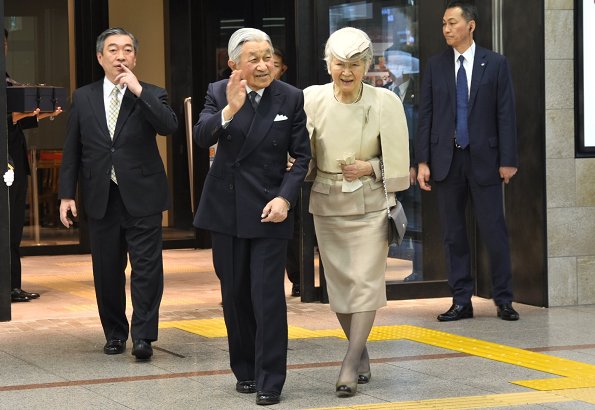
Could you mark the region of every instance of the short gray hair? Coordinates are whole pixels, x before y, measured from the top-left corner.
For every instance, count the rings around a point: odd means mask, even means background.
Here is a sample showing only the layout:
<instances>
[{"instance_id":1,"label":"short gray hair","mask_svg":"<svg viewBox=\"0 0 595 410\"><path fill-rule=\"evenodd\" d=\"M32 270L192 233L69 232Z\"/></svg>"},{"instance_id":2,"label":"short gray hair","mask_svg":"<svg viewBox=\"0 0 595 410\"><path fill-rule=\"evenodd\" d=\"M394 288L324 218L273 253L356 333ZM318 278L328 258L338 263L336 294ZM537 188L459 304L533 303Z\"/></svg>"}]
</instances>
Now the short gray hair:
<instances>
[{"instance_id":1,"label":"short gray hair","mask_svg":"<svg viewBox=\"0 0 595 410\"><path fill-rule=\"evenodd\" d=\"M96 53L102 53L104 48L105 41L109 36L116 35L122 35L129 36L132 41L135 54L138 50L138 41L134 35L123 28L116 27L114 28L110 28L101 33L97 38L96 45Z\"/></svg>"},{"instance_id":2,"label":"short gray hair","mask_svg":"<svg viewBox=\"0 0 595 410\"><path fill-rule=\"evenodd\" d=\"M244 43L250 41L267 41L270 45L272 53L274 50L270 37L263 31L253 28L241 28L234 32L231 36L228 43L228 58L236 63L240 63L241 52L241 48Z\"/></svg>"},{"instance_id":3,"label":"short gray hair","mask_svg":"<svg viewBox=\"0 0 595 410\"><path fill-rule=\"evenodd\" d=\"M326 63L329 74L333 57L343 62L352 63L358 61L363 61L365 66L366 74L373 60L373 48L372 43L368 35L364 31L351 27L348 27L335 31L328 39L325 46L325 55L324 59ZM337 42L340 42L345 39L345 35L349 35L351 39L355 35L358 42L365 45L365 49L360 48L361 52L358 52L347 57L338 55L336 51L334 51L338 46ZM345 51L349 51L349 54L355 50L353 47L353 43L347 44L348 50L341 50L341 52Z\"/></svg>"}]
</instances>

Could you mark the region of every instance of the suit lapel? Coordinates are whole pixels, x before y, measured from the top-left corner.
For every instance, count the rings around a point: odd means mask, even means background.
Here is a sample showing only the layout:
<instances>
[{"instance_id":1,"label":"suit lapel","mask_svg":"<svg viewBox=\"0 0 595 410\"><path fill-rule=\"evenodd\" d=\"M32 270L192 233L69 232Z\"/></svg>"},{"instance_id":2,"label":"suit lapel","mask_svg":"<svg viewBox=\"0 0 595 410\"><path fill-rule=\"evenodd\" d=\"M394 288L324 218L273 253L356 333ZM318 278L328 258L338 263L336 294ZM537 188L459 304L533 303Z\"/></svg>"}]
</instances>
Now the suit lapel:
<instances>
[{"instance_id":1,"label":"suit lapel","mask_svg":"<svg viewBox=\"0 0 595 410\"><path fill-rule=\"evenodd\" d=\"M484 73L487 66L487 55L484 49L480 47L476 46L476 48L472 72L472 78L471 82L469 104L468 113L471 113L478 90Z\"/></svg>"},{"instance_id":2,"label":"suit lapel","mask_svg":"<svg viewBox=\"0 0 595 410\"><path fill-rule=\"evenodd\" d=\"M442 63L446 68L443 72L445 76L444 80L446 83L452 112L453 116L456 116L456 87L455 72L454 53L453 49L449 47L444 54Z\"/></svg>"},{"instance_id":3,"label":"suit lapel","mask_svg":"<svg viewBox=\"0 0 595 410\"><path fill-rule=\"evenodd\" d=\"M270 86L266 88L254 116L250 127L246 135L245 142L238 155L238 160L244 158L256 148L266 136L284 100L284 96L278 92L274 80Z\"/></svg>"},{"instance_id":4,"label":"suit lapel","mask_svg":"<svg viewBox=\"0 0 595 410\"><path fill-rule=\"evenodd\" d=\"M92 85L91 94L89 97L90 102L101 132L106 138L109 142L110 139L108 127L107 128L106 112L104 104L103 91L103 80L96 82Z\"/></svg>"},{"instance_id":5,"label":"suit lapel","mask_svg":"<svg viewBox=\"0 0 595 410\"><path fill-rule=\"evenodd\" d=\"M115 141L131 113L136 102L137 97L131 92L127 88L124 94L121 104L119 112L113 139Z\"/></svg>"}]
</instances>

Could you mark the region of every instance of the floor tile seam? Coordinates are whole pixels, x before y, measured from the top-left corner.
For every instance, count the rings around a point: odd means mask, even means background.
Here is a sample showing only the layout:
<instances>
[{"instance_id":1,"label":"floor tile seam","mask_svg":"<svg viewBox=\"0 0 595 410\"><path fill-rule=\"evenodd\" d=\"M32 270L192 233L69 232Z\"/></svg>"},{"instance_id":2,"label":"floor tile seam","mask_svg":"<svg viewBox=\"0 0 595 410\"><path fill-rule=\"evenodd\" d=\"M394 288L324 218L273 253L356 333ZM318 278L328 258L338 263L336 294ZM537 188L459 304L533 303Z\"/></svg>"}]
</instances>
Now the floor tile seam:
<instances>
[{"instance_id":1,"label":"floor tile seam","mask_svg":"<svg viewBox=\"0 0 595 410\"><path fill-rule=\"evenodd\" d=\"M103 384L152 380L181 378L200 377L205 377L224 374L231 374L231 369L221 369L217 370L210 370L191 372L184 372L178 373L174 372L154 375L148 375L130 376L115 378L91 379L78 380L37 384L33 384L6 386L0 386L0 391L31 390L45 388L52 388ZM370 363L381 364L387 364L397 362L402 362L424 360L433 360L469 356L469 355L458 353L452 353L448 354L422 355L380 358L374 358L370 359ZM328 362L318 362L291 364L287 366L287 370L294 370L311 369L327 367L340 367L342 362L338 361L330 361ZM167 371L165 368L159 368L162 370ZM23 359L15 358L21 360Z\"/></svg>"}]
</instances>

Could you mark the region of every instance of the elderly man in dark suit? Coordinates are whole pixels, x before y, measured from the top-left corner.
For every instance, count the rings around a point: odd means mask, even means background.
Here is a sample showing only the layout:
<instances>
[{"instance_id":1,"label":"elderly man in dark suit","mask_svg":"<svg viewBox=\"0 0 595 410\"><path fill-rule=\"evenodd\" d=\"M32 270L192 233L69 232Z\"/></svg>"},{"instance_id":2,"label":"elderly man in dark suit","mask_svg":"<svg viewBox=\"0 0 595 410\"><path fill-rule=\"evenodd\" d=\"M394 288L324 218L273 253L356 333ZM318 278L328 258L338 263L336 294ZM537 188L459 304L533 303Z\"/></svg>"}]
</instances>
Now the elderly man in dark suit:
<instances>
[{"instance_id":1,"label":"elderly man in dark suit","mask_svg":"<svg viewBox=\"0 0 595 410\"><path fill-rule=\"evenodd\" d=\"M233 33L228 43L229 66L232 70L230 79L209 84L204 108L194 129L194 140L203 149L218 143L216 156L207 176L194 223L196 227L211 231L214 267L221 282L224 316L228 334L231 367L237 379L236 390L242 393L257 393L256 404L263 405L278 403L286 375L287 326L286 307L283 284L287 242L292 236L293 216L287 217L306 173L311 154L301 91L272 77L273 49L269 36L260 30L245 27ZM290 171L285 171L288 155L295 159Z\"/></svg>"},{"instance_id":2,"label":"elderly man in dark suit","mask_svg":"<svg viewBox=\"0 0 595 410\"><path fill-rule=\"evenodd\" d=\"M111 28L99 35L96 46L97 58L105 73L104 79L75 90L73 97L60 175L60 219L67 228L74 223L68 213L77 216L75 197L78 176L88 218L94 278L99 314L107 342L104 347L105 354L119 354L124 352L130 326L126 317L125 274L128 253L132 265L131 292L133 311L130 332L133 342L132 354L139 360L149 359L153 353L151 342L157 340L159 308L163 290L162 241L162 213L168 205L167 179L156 141L156 134L168 135L177 129L177 118L168 104L166 90L153 85L139 81L132 71L136 65L137 41L132 34L121 28Z\"/></svg>"},{"instance_id":3,"label":"elderly man in dark suit","mask_svg":"<svg viewBox=\"0 0 595 410\"><path fill-rule=\"evenodd\" d=\"M447 6L443 19L443 33L449 48L429 60L422 81L419 123L415 152L418 163L418 181L422 189L430 190L429 180L431 175L436 190L442 224L449 285L453 293L453 304L448 311L438 316L438 321L450 321L474 317L471 301L474 284L470 269L470 252L466 229L465 208L470 195L480 232L489 254L492 279L492 292L498 315L502 320L518 320L519 316L512 306L513 293L509 244L503 209L502 182L507 183L516 174L518 161L514 92L509 67L505 57L476 45L473 40L473 33L476 27L477 11L475 6L466 2L454 1Z\"/></svg>"}]
</instances>

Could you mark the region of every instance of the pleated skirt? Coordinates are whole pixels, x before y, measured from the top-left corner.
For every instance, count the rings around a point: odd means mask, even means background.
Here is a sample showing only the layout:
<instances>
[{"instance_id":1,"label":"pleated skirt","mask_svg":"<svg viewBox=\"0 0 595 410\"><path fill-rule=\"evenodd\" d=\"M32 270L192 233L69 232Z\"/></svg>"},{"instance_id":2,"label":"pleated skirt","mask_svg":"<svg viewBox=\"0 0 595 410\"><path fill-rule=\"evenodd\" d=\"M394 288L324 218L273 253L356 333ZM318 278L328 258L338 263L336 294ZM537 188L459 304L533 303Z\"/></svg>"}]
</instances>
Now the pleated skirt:
<instances>
[{"instance_id":1,"label":"pleated skirt","mask_svg":"<svg viewBox=\"0 0 595 410\"><path fill-rule=\"evenodd\" d=\"M387 237L388 222L386 210L381 210L360 215L352 216L313 216L320 255L324 268L331 311L339 313L352 313L376 310L386 305L386 293L385 274L388 250Z\"/></svg>"}]
</instances>

